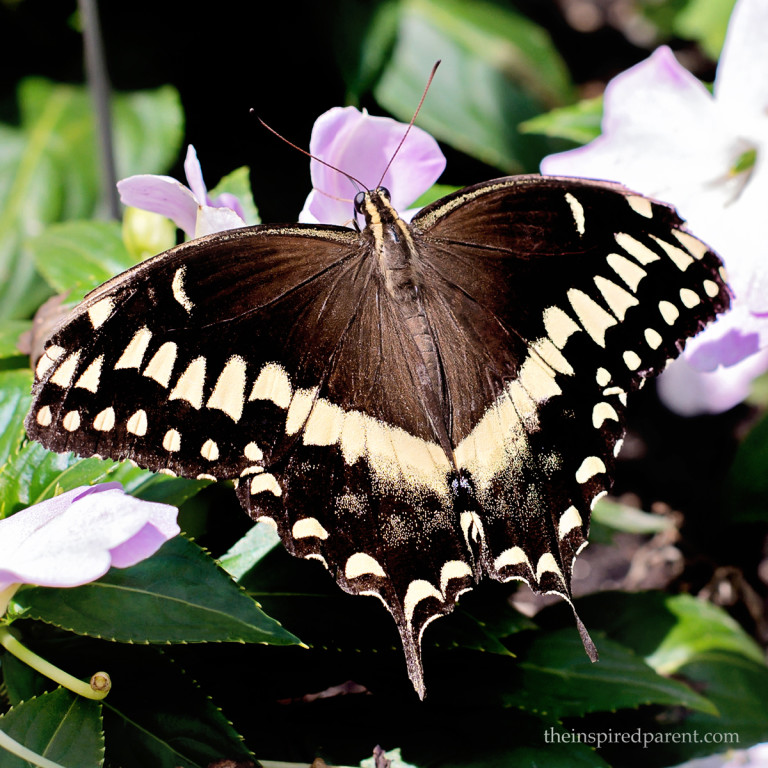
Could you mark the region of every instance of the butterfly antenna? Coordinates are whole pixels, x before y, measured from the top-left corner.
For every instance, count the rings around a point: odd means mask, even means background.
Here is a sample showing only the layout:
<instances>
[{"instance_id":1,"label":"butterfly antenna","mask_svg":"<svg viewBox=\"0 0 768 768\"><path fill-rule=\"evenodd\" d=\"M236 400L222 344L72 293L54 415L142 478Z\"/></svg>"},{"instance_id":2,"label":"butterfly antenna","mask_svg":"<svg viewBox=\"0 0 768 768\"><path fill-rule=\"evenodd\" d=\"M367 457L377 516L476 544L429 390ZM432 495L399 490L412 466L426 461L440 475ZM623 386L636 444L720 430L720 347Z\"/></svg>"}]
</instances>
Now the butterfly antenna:
<instances>
[{"instance_id":1,"label":"butterfly antenna","mask_svg":"<svg viewBox=\"0 0 768 768\"><path fill-rule=\"evenodd\" d=\"M410 131L413 126L423 104L432 81L441 62L439 59L434 65L429 76L422 95L411 120L400 142L391 157L381 177L377 186L380 186L389 169L404 143Z\"/></svg>"},{"instance_id":2,"label":"butterfly antenna","mask_svg":"<svg viewBox=\"0 0 768 768\"><path fill-rule=\"evenodd\" d=\"M267 124L264 120L257 115L254 115L265 128L281 140L294 149L325 166L345 176L351 182L358 187L358 190L365 189L365 185L355 177L331 164L314 155L286 138L273 128ZM254 110L250 109L251 113L254 114Z\"/></svg>"}]
</instances>

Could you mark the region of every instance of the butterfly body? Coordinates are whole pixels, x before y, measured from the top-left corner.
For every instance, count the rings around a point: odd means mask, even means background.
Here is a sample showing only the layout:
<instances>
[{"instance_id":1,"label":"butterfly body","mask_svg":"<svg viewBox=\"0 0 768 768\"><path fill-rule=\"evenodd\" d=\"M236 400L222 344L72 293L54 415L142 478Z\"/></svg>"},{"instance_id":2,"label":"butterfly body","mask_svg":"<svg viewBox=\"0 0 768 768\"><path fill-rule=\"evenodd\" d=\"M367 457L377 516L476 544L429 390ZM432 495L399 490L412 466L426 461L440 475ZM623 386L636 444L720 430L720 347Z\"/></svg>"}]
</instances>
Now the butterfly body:
<instances>
[{"instance_id":1,"label":"butterfly body","mask_svg":"<svg viewBox=\"0 0 768 768\"><path fill-rule=\"evenodd\" d=\"M236 480L239 500L252 517L273 523L292 554L322 562L345 591L379 597L397 621L414 687L425 693L419 643L427 623L451 610L459 596L485 575L503 581L518 579L569 600L572 561L585 544L591 507L606 490L624 431L626 396L680 353L684 343L730 304L718 257L686 231L673 209L606 183L527 176L499 179L455 192L422 210L409 225L400 218L380 189L358 198L365 229L307 225L263 226L235 230L192 241L144 262L89 294L54 333L38 366L27 432L53 450L131 459L151 469L192 477Z\"/></svg>"}]
</instances>

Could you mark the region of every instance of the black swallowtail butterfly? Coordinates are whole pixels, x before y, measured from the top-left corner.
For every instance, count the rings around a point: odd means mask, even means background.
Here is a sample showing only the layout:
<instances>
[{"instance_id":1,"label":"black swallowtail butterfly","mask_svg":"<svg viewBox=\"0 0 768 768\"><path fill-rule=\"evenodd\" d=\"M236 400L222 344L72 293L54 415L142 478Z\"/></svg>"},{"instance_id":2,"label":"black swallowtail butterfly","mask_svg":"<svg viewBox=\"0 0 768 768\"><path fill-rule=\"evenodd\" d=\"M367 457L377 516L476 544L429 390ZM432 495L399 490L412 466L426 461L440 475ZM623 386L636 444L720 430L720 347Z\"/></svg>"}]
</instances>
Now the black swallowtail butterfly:
<instances>
[{"instance_id":1,"label":"black swallowtail butterfly","mask_svg":"<svg viewBox=\"0 0 768 768\"><path fill-rule=\"evenodd\" d=\"M302 224L249 226L191 241L148 260L91 292L55 331L35 369L34 402L26 424L29 435L54 451L132 459L141 466L194 478L235 479L239 500L252 517L273 523L291 554L320 560L345 591L379 597L397 621L414 687L424 696L421 637L429 621L452 610L457 598L486 575L501 581L523 579L536 591L557 593L570 601L571 565L585 543L592 504L606 491L622 438L627 394L660 370L731 301L719 258L689 233L672 208L605 182L520 175L497 179L460 190L424 208L409 225L397 216L383 187L359 194L355 204L367 223L363 230ZM595 648L578 621L589 655Z\"/></svg>"}]
</instances>

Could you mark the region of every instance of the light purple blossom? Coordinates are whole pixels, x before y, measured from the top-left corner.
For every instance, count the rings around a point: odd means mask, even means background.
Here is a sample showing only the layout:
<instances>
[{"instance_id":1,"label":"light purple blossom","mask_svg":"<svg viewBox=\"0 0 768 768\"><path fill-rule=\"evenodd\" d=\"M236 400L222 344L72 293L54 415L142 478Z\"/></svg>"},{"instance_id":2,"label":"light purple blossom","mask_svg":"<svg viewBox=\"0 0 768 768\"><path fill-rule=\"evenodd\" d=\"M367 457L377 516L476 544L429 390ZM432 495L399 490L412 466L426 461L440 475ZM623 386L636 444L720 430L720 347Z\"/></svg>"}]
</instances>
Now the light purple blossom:
<instances>
[{"instance_id":1,"label":"light purple blossom","mask_svg":"<svg viewBox=\"0 0 768 768\"><path fill-rule=\"evenodd\" d=\"M190 237L200 237L207 234L245 226L243 209L236 196L225 193L211 200L204 182L200 164L193 146L189 145L184 165L188 188L170 176L145 174L132 176L118 182L117 186L123 203L129 206L158 213L170 219Z\"/></svg>"},{"instance_id":2,"label":"light purple blossom","mask_svg":"<svg viewBox=\"0 0 768 768\"><path fill-rule=\"evenodd\" d=\"M381 177L405 133L407 125L386 117L372 116L353 107L336 107L321 115L314 124L310 144L311 153L361 181L368 190L380 184L390 190L392 203L404 218L408 219L416 212L406 210L420 195L431 187L442 173L446 161L436 141L426 132L414 126L382 180ZM300 222L348 225L354 214L352 201L358 191L344 175L312 159L310 166L313 189L307 199L299 218Z\"/></svg>"},{"instance_id":3,"label":"light purple blossom","mask_svg":"<svg viewBox=\"0 0 768 768\"><path fill-rule=\"evenodd\" d=\"M0 521L0 598L19 583L51 587L72 587L94 581L106 573L110 567L127 568L156 553L162 544L179 533L176 508L165 504L139 500L125 493L120 483L112 482L99 485L80 487L32 506Z\"/></svg>"},{"instance_id":4,"label":"light purple blossom","mask_svg":"<svg viewBox=\"0 0 768 768\"><path fill-rule=\"evenodd\" d=\"M763 0L739 0L732 15L712 94L677 62L670 49L661 46L650 58L612 80L605 91L603 134L585 147L545 158L541 165L542 173L616 180L643 194L674 204L692 231L723 257L735 297L732 309L688 344L683 358L662 375L659 391L667 405L680 413L721 412L740 402L753 378L768 367L768 356L759 352L768 348L768 240L760 235L768 198L768 58L765 54L765 41L768 37L768 4Z\"/></svg>"}]
</instances>

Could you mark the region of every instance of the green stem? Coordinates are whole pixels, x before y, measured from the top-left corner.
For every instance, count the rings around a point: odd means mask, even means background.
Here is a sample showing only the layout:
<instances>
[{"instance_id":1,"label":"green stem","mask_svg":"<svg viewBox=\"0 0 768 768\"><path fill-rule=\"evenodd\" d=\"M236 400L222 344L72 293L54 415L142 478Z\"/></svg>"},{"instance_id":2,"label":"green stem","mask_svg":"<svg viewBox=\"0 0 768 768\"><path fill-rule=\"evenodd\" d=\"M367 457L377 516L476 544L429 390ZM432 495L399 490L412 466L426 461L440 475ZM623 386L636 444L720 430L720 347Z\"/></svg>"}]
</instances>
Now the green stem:
<instances>
[{"instance_id":1,"label":"green stem","mask_svg":"<svg viewBox=\"0 0 768 768\"><path fill-rule=\"evenodd\" d=\"M4 616L6 612L11 599L21 585L20 583L12 583L4 590L0 591L0 617Z\"/></svg>"},{"instance_id":2,"label":"green stem","mask_svg":"<svg viewBox=\"0 0 768 768\"><path fill-rule=\"evenodd\" d=\"M9 652L40 673L81 696L94 700L101 700L106 696L110 688L109 677L104 673L97 673L92 678L90 684L72 676L31 651L13 636L7 626L0 626L0 644Z\"/></svg>"},{"instance_id":3,"label":"green stem","mask_svg":"<svg viewBox=\"0 0 768 768\"><path fill-rule=\"evenodd\" d=\"M30 763L41 768L66 768L60 764L52 761L32 751L15 740L4 732L0 730L0 746L9 752Z\"/></svg>"}]
</instances>

